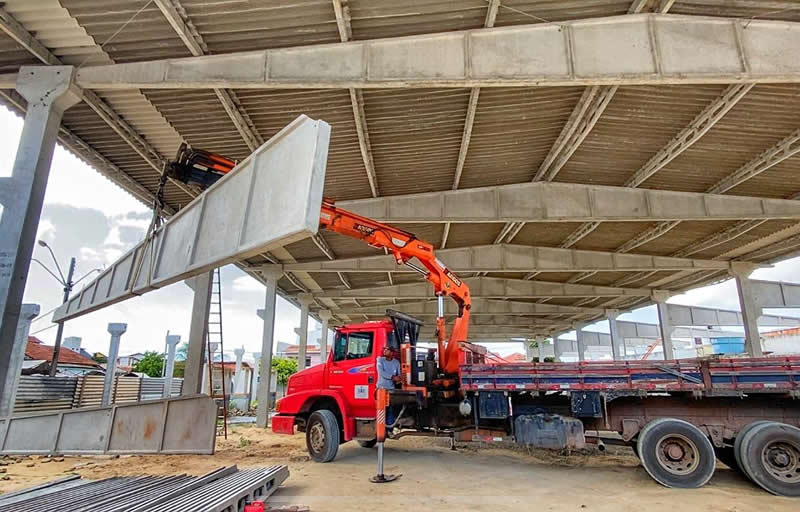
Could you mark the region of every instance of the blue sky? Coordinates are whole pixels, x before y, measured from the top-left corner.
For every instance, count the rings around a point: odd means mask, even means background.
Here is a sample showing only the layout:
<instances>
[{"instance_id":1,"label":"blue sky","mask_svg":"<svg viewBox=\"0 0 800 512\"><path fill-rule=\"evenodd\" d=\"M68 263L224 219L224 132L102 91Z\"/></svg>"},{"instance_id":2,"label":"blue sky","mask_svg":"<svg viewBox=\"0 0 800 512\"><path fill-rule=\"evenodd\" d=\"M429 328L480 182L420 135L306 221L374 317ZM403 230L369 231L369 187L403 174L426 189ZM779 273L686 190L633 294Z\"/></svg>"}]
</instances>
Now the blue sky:
<instances>
[{"instance_id":1,"label":"blue sky","mask_svg":"<svg viewBox=\"0 0 800 512\"><path fill-rule=\"evenodd\" d=\"M78 258L76 277L110 264L144 237L150 218L149 208L59 146L55 153L38 233L53 249L64 271L71 256ZM167 331L187 337L193 295L185 284L178 283L146 295L95 312L66 323L64 336L81 336L86 350L106 352L109 338L106 327L109 322L125 322L129 327L121 342L121 354L162 349ZM255 312L263 306L264 287L232 265L222 270L223 290L223 324L227 352L243 345L248 352L246 359L251 357L250 352L260 350L262 323ZM40 304L42 313L48 312L61 302L61 286L34 262L30 270L24 301ZM703 288L669 299L672 303L739 309L735 285L732 280L718 285ZM0 105L0 177L10 175L22 126L22 120ZM277 341L294 342L294 327L299 325L299 310L279 297L276 318L276 337ZM800 282L800 257L754 272L754 278ZM33 323L32 332L49 344L54 340L55 332L47 314ZM619 319L657 323L657 314L653 306L622 315ZM494 344L492 349L504 355L521 350L521 343ZM53 263L48 252L37 245L33 256L52 269ZM607 322L601 322L589 330L607 330ZM311 319L311 330L319 326Z\"/></svg>"}]
</instances>

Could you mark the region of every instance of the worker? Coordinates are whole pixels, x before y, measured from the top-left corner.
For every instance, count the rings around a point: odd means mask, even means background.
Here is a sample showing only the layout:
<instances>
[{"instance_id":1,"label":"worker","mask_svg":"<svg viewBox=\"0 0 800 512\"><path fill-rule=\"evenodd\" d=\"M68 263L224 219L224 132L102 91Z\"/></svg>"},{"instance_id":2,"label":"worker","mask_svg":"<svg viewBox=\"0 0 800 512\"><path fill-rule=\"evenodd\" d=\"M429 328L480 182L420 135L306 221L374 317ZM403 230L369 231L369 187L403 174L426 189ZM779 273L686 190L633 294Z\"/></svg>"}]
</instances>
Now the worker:
<instances>
[{"instance_id":1,"label":"worker","mask_svg":"<svg viewBox=\"0 0 800 512\"><path fill-rule=\"evenodd\" d=\"M378 375L377 387L382 389L393 390L397 384L401 383L401 368L399 360L395 357L395 353L393 348L388 344L383 347L383 355L377 358L376 363L376 367ZM396 412L395 407L389 406L387 411L386 422L387 425L394 425L396 418Z\"/></svg>"},{"instance_id":2,"label":"worker","mask_svg":"<svg viewBox=\"0 0 800 512\"><path fill-rule=\"evenodd\" d=\"M395 353L393 348L387 344L383 350L383 356L377 358L376 364L378 377L377 387L390 390L395 389L395 384L400 383L401 379L401 368L399 360L395 358Z\"/></svg>"}]
</instances>

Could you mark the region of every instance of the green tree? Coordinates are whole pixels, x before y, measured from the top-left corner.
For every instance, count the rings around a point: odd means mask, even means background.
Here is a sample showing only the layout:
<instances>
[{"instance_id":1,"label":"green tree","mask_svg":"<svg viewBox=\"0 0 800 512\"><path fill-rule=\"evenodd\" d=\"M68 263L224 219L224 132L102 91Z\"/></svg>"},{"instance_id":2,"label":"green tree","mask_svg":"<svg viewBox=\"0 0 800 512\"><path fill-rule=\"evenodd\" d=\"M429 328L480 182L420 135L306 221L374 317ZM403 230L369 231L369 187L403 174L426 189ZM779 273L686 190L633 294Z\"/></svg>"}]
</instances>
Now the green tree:
<instances>
[{"instance_id":1,"label":"green tree","mask_svg":"<svg viewBox=\"0 0 800 512\"><path fill-rule=\"evenodd\" d=\"M290 376L298 371L298 365L296 360L283 358L273 357L271 365L273 370L277 372L277 380L279 384L286 385Z\"/></svg>"},{"instance_id":2,"label":"green tree","mask_svg":"<svg viewBox=\"0 0 800 512\"><path fill-rule=\"evenodd\" d=\"M174 364L173 377L178 378L185 378L185 371L186 361L176 361Z\"/></svg>"},{"instance_id":3,"label":"green tree","mask_svg":"<svg viewBox=\"0 0 800 512\"><path fill-rule=\"evenodd\" d=\"M149 351L144 353L144 357L133 367L133 371L139 373L143 373L150 377L161 377L164 365L164 356L154 351Z\"/></svg>"},{"instance_id":4,"label":"green tree","mask_svg":"<svg viewBox=\"0 0 800 512\"><path fill-rule=\"evenodd\" d=\"M95 352L92 356L92 360L100 364L106 364L107 362L107 357L103 354L99 352Z\"/></svg>"}]
</instances>

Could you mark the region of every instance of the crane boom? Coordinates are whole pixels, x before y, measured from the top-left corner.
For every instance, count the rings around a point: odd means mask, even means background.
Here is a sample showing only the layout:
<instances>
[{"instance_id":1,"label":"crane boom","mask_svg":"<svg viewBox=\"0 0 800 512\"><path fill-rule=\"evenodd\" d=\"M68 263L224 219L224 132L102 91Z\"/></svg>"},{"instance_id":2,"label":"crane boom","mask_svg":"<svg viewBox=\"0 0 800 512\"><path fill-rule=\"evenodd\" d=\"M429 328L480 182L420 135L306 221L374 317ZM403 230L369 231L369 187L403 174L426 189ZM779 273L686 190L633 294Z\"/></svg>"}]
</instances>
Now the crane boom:
<instances>
[{"instance_id":1,"label":"crane boom","mask_svg":"<svg viewBox=\"0 0 800 512\"><path fill-rule=\"evenodd\" d=\"M433 285L435 294L439 301L439 310L437 318L437 340L439 356L439 365L442 371L449 374L458 372L458 343L467 340L471 302L469 287L442 262L436 258L433 245L417 238L413 234L336 207L332 200L323 199L320 215L320 226L331 231L365 241L368 245L391 252L398 264L404 264L421 273ZM449 338L447 338L443 302L445 295L454 300L458 306L458 315L453 324ZM422 268L412 262L413 258L418 260Z\"/></svg>"}]
</instances>

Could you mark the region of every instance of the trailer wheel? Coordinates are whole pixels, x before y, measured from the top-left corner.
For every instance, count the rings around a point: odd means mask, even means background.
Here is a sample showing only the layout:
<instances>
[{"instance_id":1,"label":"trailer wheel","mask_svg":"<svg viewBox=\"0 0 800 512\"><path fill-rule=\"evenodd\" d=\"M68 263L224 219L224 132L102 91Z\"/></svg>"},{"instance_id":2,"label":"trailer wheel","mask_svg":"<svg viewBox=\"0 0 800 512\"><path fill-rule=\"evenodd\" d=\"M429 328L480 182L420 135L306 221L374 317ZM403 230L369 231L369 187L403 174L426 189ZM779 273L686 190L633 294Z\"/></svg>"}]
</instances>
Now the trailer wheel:
<instances>
[{"instance_id":1,"label":"trailer wheel","mask_svg":"<svg viewBox=\"0 0 800 512\"><path fill-rule=\"evenodd\" d=\"M775 422L764 422L751 429L742 439L740 446L741 451L739 455L743 470L752 481L770 493L781 496L800 497L800 431L797 427Z\"/></svg>"},{"instance_id":2,"label":"trailer wheel","mask_svg":"<svg viewBox=\"0 0 800 512\"><path fill-rule=\"evenodd\" d=\"M363 447L364 448L374 448L377 443L377 439L371 439L373 440L363 441L358 441L359 446Z\"/></svg>"},{"instance_id":3,"label":"trailer wheel","mask_svg":"<svg viewBox=\"0 0 800 512\"><path fill-rule=\"evenodd\" d=\"M713 474L715 467L715 457L713 447L706 435L695 426L683 420L665 418L655 420L646 425L639 434L637 442L638 453L645 469L652 478L666 487L685 488L698 488L706 484Z\"/></svg>"},{"instance_id":4,"label":"trailer wheel","mask_svg":"<svg viewBox=\"0 0 800 512\"><path fill-rule=\"evenodd\" d=\"M306 426L306 440L308 453L314 461L323 463L332 461L335 457L338 451L340 435L340 429L335 414L329 410L325 409L320 409L311 414Z\"/></svg>"},{"instance_id":5,"label":"trailer wheel","mask_svg":"<svg viewBox=\"0 0 800 512\"><path fill-rule=\"evenodd\" d=\"M770 423L765 420L761 420L749 424L739 431L735 439L734 444L734 454L737 465L743 472L749 479L749 477L744 470L741 458L741 445L743 440L748 433L754 428L762 424Z\"/></svg>"}]
</instances>

